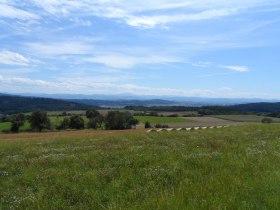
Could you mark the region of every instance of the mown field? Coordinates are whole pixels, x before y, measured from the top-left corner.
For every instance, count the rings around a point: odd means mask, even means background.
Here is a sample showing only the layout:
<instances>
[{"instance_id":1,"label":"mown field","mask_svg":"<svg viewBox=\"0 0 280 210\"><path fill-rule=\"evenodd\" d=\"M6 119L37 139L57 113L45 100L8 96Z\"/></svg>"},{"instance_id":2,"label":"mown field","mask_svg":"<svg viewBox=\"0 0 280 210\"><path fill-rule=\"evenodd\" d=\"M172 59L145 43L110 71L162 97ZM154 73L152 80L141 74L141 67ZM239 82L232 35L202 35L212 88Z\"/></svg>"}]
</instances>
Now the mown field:
<instances>
[{"instance_id":1,"label":"mown field","mask_svg":"<svg viewBox=\"0 0 280 210\"><path fill-rule=\"evenodd\" d=\"M152 124L156 124L173 123L178 123L191 122L193 121L185 118L175 117L165 117L149 116L136 116L133 118L135 118L141 122L141 123L150 122Z\"/></svg>"},{"instance_id":2,"label":"mown field","mask_svg":"<svg viewBox=\"0 0 280 210\"><path fill-rule=\"evenodd\" d=\"M104 133L85 137L70 136L53 139L0 141L0 209L164 209L176 210L189 209L280 209L280 203L280 125L275 124L271 125L252 125L232 126L228 128L164 133L105 135ZM24 134L11 134L15 136Z\"/></svg>"},{"instance_id":3,"label":"mown field","mask_svg":"<svg viewBox=\"0 0 280 210\"><path fill-rule=\"evenodd\" d=\"M268 117L253 115L219 115L215 116L216 118L228 120L242 122L256 122L258 123L262 121L262 119L267 118L272 119L274 123L275 122L279 123L280 122L280 118L276 118Z\"/></svg>"}]
</instances>

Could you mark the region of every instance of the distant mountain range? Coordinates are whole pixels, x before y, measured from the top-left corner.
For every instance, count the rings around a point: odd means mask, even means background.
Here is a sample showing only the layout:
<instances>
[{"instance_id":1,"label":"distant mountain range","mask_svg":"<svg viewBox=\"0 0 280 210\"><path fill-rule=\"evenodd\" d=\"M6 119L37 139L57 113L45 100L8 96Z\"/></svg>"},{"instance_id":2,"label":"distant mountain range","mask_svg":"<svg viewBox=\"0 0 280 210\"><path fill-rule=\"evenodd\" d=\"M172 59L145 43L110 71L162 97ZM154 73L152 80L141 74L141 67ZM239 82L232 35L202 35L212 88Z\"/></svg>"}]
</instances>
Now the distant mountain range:
<instances>
[{"instance_id":1,"label":"distant mountain range","mask_svg":"<svg viewBox=\"0 0 280 210\"><path fill-rule=\"evenodd\" d=\"M38 94L22 93L21 96L28 96L50 98L56 99L79 100L84 100L85 103L91 105L98 101L107 101L107 102L103 104L107 104L108 101L115 102L116 106L131 105L130 103L138 102L141 103L142 101L142 105L149 105L150 102L152 102L152 105L169 105L167 104L174 105L194 106L217 105L230 105L252 103L267 102L271 103L272 102L280 102L280 100L274 99L249 98L218 98L196 97L190 97L168 96L157 96L149 95L145 96L141 95L123 94L115 95L102 95L94 94L96 95L73 94ZM113 103L108 103L111 105ZM120 103L121 105L117 104Z\"/></svg>"},{"instance_id":2,"label":"distant mountain range","mask_svg":"<svg viewBox=\"0 0 280 210\"><path fill-rule=\"evenodd\" d=\"M55 111L85 110L87 109L104 107L115 108L122 108L128 106L144 106L148 107L153 106L179 106L203 108L207 106L220 106L231 110L235 110L247 112L280 112L280 102L274 102L277 100L268 100L270 102L251 103L257 101L267 101L267 100L257 99L227 99L193 98L182 98L177 100L155 99L109 99L109 96L104 96L102 100L98 99L103 97L100 95L94 99L89 99L94 96L87 96L88 99L76 99L82 97L86 97L83 95L39 95L42 97L37 97L33 95L25 96L18 96L0 93L0 114L7 114L21 112L28 112L36 110ZM52 97L54 98L47 98L47 96Z\"/></svg>"},{"instance_id":3,"label":"distant mountain range","mask_svg":"<svg viewBox=\"0 0 280 210\"><path fill-rule=\"evenodd\" d=\"M262 102L260 103L256 103L242 104L230 106L229 108L240 111L249 112L269 112L271 113L276 112L280 112L280 104L279 102L275 103L270 103Z\"/></svg>"}]
</instances>

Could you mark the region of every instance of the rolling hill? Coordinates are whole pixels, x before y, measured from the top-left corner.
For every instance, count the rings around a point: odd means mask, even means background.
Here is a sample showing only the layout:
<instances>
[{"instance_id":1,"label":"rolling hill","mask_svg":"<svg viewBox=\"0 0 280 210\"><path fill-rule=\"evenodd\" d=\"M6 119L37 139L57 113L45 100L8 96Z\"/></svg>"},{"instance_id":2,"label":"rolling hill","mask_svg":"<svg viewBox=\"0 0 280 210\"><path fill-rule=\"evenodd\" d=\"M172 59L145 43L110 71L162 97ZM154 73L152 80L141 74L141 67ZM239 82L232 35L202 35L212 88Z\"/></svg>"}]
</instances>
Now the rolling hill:
<instances>
[{"instance_id":1,"label":"rolling hill","mask_svg":"<svg viewBox=\"0 0 280 210\"><path fill-rule=\"evenodd\" d=\"M228 108L235 110L243 111L248 112L280 112L280 104L279 102L275 103L268 103L264 102L262 103L256 103L242 104L231 106Z\"/></svg>"},{"instance_id":2,"label":"rolling hill","mask_svg":"<svg viewBox=\"0 0 280 210\"><path fill-rule=\"evenodd\" d=\"M45 98L27 97L16 96L6 95L0 95L0 114L9 114L21 112L28 112L36 110L55 111L61 111L78 110L82 110L92 108L92 106L69 101L54 99Z\"/></svg>"}]
</instances>

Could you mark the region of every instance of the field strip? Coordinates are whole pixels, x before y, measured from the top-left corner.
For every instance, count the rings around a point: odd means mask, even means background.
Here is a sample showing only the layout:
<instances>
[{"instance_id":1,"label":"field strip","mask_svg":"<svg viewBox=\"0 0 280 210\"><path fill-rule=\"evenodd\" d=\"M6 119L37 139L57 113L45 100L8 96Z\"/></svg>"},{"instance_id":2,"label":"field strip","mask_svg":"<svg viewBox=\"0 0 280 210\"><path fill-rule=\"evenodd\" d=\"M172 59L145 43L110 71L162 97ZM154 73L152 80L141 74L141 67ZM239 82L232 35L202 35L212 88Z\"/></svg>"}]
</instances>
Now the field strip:
<instances>
[{"instance_id":1,"label":"field strip","mask_svg":"<svg viewBox=\"0 0 280 210\"><path fill-rule=\"evenodd\" d=\"M137 134L141 134L146 133L144 129L139 130L135 129L131 129L129 130L80 130L74 131L76 130L70 131L63 131L43 132L39 133L33 132L22 132L15 134L0 134L0 141L21 140L48 140L55 139L76 138L88 138L102 136L109 136L124 135Z\"/></svg>"},{"instance_id":2,"label":"field strip","mask_svg":"<svg viewBox=\"0 0 280 210\"><path fill-rule=\"evenodd\" d=\"M146 131L147 133L154 132L164 132L168 131L166 132L177 131L185 131L198 130L213 129L218 128L216 129L231 127L229 126L211 126L207 127L200 127L184 128L170 128L154 129L150 129Z\"/></svg>"}]
</instances>

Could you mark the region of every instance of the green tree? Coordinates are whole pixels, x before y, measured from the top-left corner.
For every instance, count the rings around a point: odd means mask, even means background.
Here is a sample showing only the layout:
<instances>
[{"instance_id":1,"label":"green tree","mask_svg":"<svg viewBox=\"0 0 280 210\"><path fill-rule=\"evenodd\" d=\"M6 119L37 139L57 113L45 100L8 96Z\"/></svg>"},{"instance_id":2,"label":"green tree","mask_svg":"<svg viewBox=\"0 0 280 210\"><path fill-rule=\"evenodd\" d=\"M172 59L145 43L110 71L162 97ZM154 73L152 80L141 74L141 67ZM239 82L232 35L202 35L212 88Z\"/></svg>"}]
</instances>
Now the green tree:
<instances>
[{"instance_id":1,"label":"green tree","mask_svg":"<svg viewBox=\"0 0 280 210\"><path fill-rule=\"evenodd\" d=\"M152 127L150 123L151 122L146 121L145 124L145 128L151 128Z\"/></svg>"},{"instance_id":2,"label":"green tree","mask_svg":"<svg viewBox=\"0 0 280 210\"><path fill-rule=\"evenodd\" d=\"M96 129L101 128L104 121L104 117L102 115L98 115L98 116L91 118L90 118L87 127L88 125L88 128Z\"/></svg>"},{"instance_id":3,"label":"green tree","mask_svg":"<svg viewBox=\"0 0 280 210\"><path fill-rule=\"evenodd\" d=\"M70 118L66 117L63 119L63 120L57 127L58 130L65 130L69 128L70 128Z\"/></svg>"},{"instance_id":4,"label":"green tree","mask_svg":"<svg viewBox=\"0 0 280 210\"><path fill-rule=\"evenodd\" d=\"M73 115L73 117L72 115L70 119L70 123L69 127L73 129L84 129L85 125L84 120L81 116L77 115Z\"/></svg>"},{"instance_id":5,"label":"green tree","mask_svg":"<svg viewBox=\"0 0 280 210\"><path fill-rule=\"evenodd\" d=\"M44 129L50 129L51 125L50 119L48 117L46 112L42 111L34 111L31 115L29 119L30 125L32 130L36 130L40 132Z\"/></svg>"},{"instance_id":6,"label":"green tree","mask_svg":"<svg viewBox=\"0 0 280 210\"><path fill-rule=\"evenodd\" d=\"M86 113L86 117L89 119L94 118L100 115L100 113L96 110L87 110Z\"/></svg>"},{"instance_id":7,"label":"green tree","mask_svg":"<svg viewBox=\"0 0 280 210\"><path fill-rule=\"evenodd\" d=\"M121 113L123 112L115 111L111 111L106 115L105 122L105 128L108 130L117 130L130 129L132 125L133 125L137 124L136 120L133 117L131 113L127 112Z\"/></svg>"},{"instance_id":8,"label":"green tree","mask_svg":"<svg viewBox=\"0 0 280 210\"><path fill-rule=\"evenodd\" d=\"M12 120L11 121L11 131L14 132L18 132L20 127L24 125L25 119L25 115L21 113L20 114L13 116Z\"/></svg>"}]
</instances>

